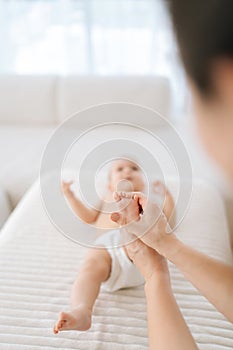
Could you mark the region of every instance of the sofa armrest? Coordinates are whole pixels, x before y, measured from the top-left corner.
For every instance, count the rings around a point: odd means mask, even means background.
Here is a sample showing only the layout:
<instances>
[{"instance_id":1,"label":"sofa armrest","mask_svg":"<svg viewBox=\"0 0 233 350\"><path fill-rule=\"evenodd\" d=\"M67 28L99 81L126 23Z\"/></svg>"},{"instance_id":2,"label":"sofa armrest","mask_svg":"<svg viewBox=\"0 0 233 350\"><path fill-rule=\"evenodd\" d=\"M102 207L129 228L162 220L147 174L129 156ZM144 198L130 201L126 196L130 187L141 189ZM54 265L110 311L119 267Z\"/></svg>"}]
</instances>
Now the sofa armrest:
<instances>
[{"instance_id":1,"label":"sofa armrest","mask_svg":"<svg viewBox=\"0 0 233 350\"><path fill-rule=\"evenodd\" d=\"M10 215L13 209L12 204L11 206L10 200L5 190L1 189L0 190L0 229L1 229L5 222L8 218Z\"/></svg>"}]
</instances>

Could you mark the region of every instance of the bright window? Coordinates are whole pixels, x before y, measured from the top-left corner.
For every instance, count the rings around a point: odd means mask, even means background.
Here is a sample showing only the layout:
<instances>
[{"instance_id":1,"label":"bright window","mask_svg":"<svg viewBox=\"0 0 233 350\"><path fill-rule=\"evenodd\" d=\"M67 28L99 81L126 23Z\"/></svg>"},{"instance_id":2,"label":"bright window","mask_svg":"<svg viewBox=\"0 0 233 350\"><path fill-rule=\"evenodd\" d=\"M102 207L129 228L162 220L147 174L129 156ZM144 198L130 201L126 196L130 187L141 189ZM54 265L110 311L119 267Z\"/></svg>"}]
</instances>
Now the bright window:
<instances>
[{"instance_id":1,"label":"bright window","mask_svg":"<svg viewBox=\"0 0 233 350\"><path fill-rule=\"evenodd\" d=\"M27 74L56 74L60 75L73 74L90 74L113 75L138 74L147 75L159 74L168 77L171 82L178 110L183 106L185 86L184 75L177 58L177 52L169 20L161 0L25 0L0 0L0 73Z\"/></svg>"}]
</instances>

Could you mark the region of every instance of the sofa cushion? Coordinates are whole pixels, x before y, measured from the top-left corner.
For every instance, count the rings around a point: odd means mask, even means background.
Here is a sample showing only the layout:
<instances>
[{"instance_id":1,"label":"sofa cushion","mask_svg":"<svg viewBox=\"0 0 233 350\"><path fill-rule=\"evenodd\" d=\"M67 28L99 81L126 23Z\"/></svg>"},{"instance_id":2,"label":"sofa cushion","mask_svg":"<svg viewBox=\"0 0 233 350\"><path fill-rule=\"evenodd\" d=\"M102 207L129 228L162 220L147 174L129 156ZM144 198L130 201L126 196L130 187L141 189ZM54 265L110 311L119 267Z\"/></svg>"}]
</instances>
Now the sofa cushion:
<instances>
[{"instance_id":1,"label":"sofa cushion","mask_svg":"<svg viewBox=\"0 0 233 350\"><path fill-rule=\"evenodd\" d=\"M16 205L24 193L38 176L39 175L40 161L45 147L53 130L53 127L39 127L35 128L26 126L24 127L5 125L0 127L0 160L1 164L0 179L0 183L7 192L13 206L17 206Z\"/></svg>"},{"instance_id":2,"label":"sofa cushion","mask_svg":"<svg viewBox=\"0 0 233 350\"><path fill-rule=\"evenodd\" d=\"M10 200L5 190L1 188L0 189L0 230L1 228L11 213L11 212L13 208L10 202Z\"/></svg>"},{"instance_id":3,"label":"sofa cushion","mask_svg":"<svg viewBox=\"0 0 233 350\"><path fill-rule=\"evenodd\" d=\"M164 77L152 76L148 77L142 76L131 76L127 77L115 76L110 77L94 76L80 76L76 77L66 77L59 80L57 101L59 114L58 117L60 123L68 117L83 109L99 104L113 102L126 102L133 103L147 107L157 111L165 117L169 117L171 113L171 106L170 85L168 80ZM111 119L111 116L109 116L109 121L116 121Z\"/></svg>"},{"instance_id":4,"label":"sofa cushion","mask_svg":"<svg viewBox=\"0 0 233 350\"><path fill-rule=\"evenodd\" d=\"M55 92L56 92L55 88L56 78L52 76L40 76L36 77L30 76L13 76L3 75L0 79L0 121L3 122L24 123L31 124L50 124L55 122L56 99Z\"/></svg>"}]
</instances>

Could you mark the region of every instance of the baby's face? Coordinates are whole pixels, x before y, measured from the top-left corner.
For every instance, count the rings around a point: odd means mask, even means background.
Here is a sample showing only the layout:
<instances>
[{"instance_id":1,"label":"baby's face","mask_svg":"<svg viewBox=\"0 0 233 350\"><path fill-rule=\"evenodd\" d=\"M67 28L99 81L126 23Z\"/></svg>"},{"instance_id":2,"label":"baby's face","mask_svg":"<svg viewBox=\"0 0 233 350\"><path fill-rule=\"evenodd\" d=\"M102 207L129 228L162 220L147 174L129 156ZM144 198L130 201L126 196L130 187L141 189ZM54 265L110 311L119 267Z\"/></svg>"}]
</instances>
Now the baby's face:
<instances>
[{"instance_id":1,"label":"baby's face","mask_svg":"<svg viewBox=\"0 0 233 350\"><path fill-rule=\"evenodd\" d=\"M117 160L113 162L110 170L109 181L109 187L112 192L117 190L134 191L143 191L145 185L144 182L143 178L142 173L138 165L133 162L126 160L122 159L124 160ZM122 181L125 180L127 181Z\"/></svg>"}]
</instances>

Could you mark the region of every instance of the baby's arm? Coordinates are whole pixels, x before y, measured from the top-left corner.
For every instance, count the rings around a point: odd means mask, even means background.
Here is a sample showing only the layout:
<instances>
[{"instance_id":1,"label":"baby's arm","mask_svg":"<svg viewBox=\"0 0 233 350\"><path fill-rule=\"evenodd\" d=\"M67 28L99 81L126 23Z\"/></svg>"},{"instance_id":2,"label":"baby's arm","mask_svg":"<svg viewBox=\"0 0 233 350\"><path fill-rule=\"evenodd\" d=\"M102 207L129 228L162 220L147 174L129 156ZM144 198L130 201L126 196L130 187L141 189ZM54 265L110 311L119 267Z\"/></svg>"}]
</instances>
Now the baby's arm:
<instances>
[{"instance_id":1,"label":"baby's arm","mask_svg":"<svg viewBox=\"0 0 233 350\"><path fill-rule=\"evenodd\" d=\"M73 192L71 191L70 186L72 183L72 181L68 182L62 182L62 190L69 203L74 211L79 217L82 220L87 223L94 223L97 219L100 213L100 208L99 210L95 209L87 208L80 200L76 198Z\"/></svg>"}]
</instances>

